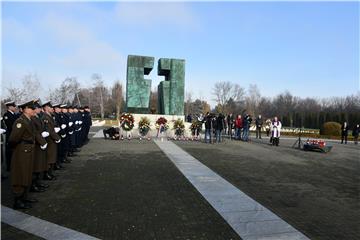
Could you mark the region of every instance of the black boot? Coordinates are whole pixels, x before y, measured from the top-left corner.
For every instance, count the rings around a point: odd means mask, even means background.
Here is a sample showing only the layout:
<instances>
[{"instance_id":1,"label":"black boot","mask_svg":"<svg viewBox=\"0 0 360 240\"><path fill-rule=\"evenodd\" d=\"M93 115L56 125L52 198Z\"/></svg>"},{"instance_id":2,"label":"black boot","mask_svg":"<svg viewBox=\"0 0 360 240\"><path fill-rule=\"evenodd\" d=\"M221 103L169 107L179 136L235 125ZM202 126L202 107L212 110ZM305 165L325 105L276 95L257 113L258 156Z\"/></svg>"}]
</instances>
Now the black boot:
<instances>
[{"instance_id":1,"label":"black boot","mask_svg":"<svg viewBox=\"0 0 360 240\"><path fill-rule=\"evenodd\" d=\"M55 175L54 174L52 169L51 168L48 172L48 175L53 179L51 180L56 180L57 179Z\"/></svg>"},{"instance_id":2,"label":"black boot","mask_svg":"<svg viewBox=\"0 0 360 240\"><path fill-rule=\"evenodd\" d=\"M42 192L47 191L43 188L40 188L35 185L32 185L30 189L30 192Z\"/></svg>"},{"instance_id":3,"label":"black boot","mask_svg":"<svg viewBox=\"0 0 360 240\"><path fill-rule=\"evenodd\" d=\"M25 204L22 200L22 197L15 197L14 202L13 208L16 209L28 209L32 207L30 203L30 206L29 204Z\"/></svg>"}]
</instances>

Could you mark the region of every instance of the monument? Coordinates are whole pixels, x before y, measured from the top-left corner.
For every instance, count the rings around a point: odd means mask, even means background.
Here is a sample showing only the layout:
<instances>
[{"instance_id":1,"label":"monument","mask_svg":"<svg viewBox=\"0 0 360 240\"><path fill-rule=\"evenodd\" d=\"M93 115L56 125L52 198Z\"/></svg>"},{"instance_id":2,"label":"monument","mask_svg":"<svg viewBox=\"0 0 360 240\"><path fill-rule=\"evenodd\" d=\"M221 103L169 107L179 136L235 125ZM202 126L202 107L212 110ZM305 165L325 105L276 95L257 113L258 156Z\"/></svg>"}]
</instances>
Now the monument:
<instances>
[{"instance_id":1,"label":"monument","mask_svg":"<svg viewBox=\"0 0 360 240\"><path fill-rule=\"evenodd\" d=\"M185 67L185 60L175 59L161 58L158 62L158 75L165 77L165 80L161 82L158 86L158 108L160 114L173 115L184 115L184 89Z\"/></svg>"},{"instance_id":2,"label":"monument","mask_svg":"<svg viewBox=\"0 0 360 240\"><path fill-rule=\"evenodd\" d=\"M158 76L165 76L165 80L160 82L158 86L158 106L159 114L172 115L184 115L184 90L185 68L185 60L179 59L160 58L158 62ZM136 113L149 113L150 96L151 86L151 79L144 79L144 75L148 75L154 67L154 57L129 55L127 61L126 106L127 112Z\"/></svg>"},{"instance_id":3,"label":"monument","mask_svg":"<svg viewBox=\"0 0 360 240\"><path fill-rule=\"evenodd\" d=\"M142 56L129 55L127 61L127 70L126 93L126 106L127 112L136 113L149 113L150 96L151 86L151 79L144 79L144 75L148 75L153 68L154 62L154 57Z\"/></svg>"}]
</instances>

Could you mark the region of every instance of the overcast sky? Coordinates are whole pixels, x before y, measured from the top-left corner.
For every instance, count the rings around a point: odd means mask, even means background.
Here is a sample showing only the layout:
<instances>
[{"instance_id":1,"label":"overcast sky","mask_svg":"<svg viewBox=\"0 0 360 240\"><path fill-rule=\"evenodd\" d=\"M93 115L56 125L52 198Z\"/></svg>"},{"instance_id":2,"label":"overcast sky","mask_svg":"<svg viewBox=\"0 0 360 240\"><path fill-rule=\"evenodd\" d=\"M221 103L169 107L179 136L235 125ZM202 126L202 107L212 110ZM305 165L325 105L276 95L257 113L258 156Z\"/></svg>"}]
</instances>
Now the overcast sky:
<instances>
[{"instance_id":1,"label":"overcast sky","mask_svg":"<svg viewBox=\"0 0 360 240\"><path fill-rule=\"evenodd\" d=\"M286 90L299 97L318 97L343 96L356 93L359 89L359 2L254 2L224 2L132 3L126 2L40 3L8 2L2 4L2 85L3 95L6 87L20 85L22 77L28 73L37 73L44 90L58 86L68 76L76 76L83 87L89 87L91 74L100 73L108 87L119 79L125 86L126 78L126 55L133 54L155 57L156 63L150 76L153 90L163 78L156 75L157 61L160 57L186 59L186 71L185 88L195 96L210 101L212 88L217 81L229 81L237 83L246 88L251 84L256 84L264 96L273 96Z\"/></svg>"}]
</instances>

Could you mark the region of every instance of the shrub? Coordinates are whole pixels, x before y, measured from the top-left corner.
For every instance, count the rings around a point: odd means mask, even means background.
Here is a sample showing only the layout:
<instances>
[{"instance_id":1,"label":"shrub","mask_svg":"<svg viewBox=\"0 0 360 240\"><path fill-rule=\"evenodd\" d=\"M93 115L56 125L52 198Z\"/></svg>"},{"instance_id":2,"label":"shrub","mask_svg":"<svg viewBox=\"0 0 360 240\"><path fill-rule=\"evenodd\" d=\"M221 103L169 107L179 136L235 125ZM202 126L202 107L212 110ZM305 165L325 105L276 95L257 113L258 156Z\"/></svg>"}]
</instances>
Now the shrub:
<instances>
[{"instance_id":1,"label":"shrub","mask_svg":"<svg viewBox=\"0 0 360 240\"><path fill-rule=\"evenodd\" d=\"M336 136L340 136L341 134L341 125L339 123L335 122L327 122L325 123L324 123L322 128L321 129L321 135Z\"/></svg>"}]
</instances>

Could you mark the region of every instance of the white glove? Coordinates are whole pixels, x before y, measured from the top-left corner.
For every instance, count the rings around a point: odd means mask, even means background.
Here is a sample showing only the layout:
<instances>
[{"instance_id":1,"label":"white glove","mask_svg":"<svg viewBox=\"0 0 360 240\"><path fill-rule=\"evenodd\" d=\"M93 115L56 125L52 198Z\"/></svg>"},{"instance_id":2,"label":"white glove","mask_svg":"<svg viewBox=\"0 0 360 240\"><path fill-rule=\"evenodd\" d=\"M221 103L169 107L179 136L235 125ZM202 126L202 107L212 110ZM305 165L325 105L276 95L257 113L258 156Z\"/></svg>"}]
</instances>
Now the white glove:
<instances>
[{"instance_id":1,"label":"white glove","mask_svg":"<svg viewBox=\"0 0 360 240\"><path fill-rule=\"evenodd\" d=\"M79 124L79 121L75 121L75 124Z\"/></svg>"},{"instance_id":2,"label":"white glove","mask_svg":"<svg viewBox=\"0 0 360 240\"><path fill-rule=\"evenodd\" d=\"M82 124L82 121L79 121L79 124Z\"/></svg>"},{"instance_id":3,"label":"white glove","mask_svg":"<svg viewBox=\"0 0 360 240\"><path fill-rule=\"evenodd\" d=\"M70 128L73 124L73 122L69 122L69 126Z\"/></svg>"},{"instance_id":4,"label":"white glove","mask_svg":"<svg viewBox=\"0 0 360 240\"><path fill-rule=\"evenodd\" d=\"M1 128L0 129L0 134L6 133L6 130Z\"/></svg>"},{"instance_id":5,"label":"white glove","mask_svg":"<svg viewBox=\"0 0 360 240\"><path fill-rule=\"evenodd\" d=\"M61 139L57 140L56 139L55 143L60 143Z\"/></svg>"},{"instance_id":6,"label":"white glove","mask_svg":"<svg viewBox=\"0 0 360 240\"><path fill-rule=\"evenodd\" d=\"M73 131L69 132L70 135L74 134L73 133Z\"/></svg>"},{"instance_id":7,"label":"white glove","mask_svg":"<svg viewBox=\"0 0 360 240\"><path fill-rule=\"evenodd\" d=\"M65 129L66 127L65 123L64 125L63 123L61 126L61 129Z\"/></svg>"},{"instance_id":8,"label":"white glove","mask_svg":"<svg viewBox=\"0 0 360 240\"><path fill-rule=\"evenodd\" d=\"M54 129L57 134L60 130L60 128L59 127L55 127Z\"/></svg>"},{"instance_id":9,"label":"white glove","mask_svg":"<svg viewBox=\"0 0 360 240\"><path fill-rule=\"evenodd\" d=\"M48 144L47 143L41 146L39 147L43 150L45 150L46 149Z\"/></svg>"},{"instance_id":10,"label":"white glove","mask_svg":"<svg viewBox=\"0 0 360 240\"><path fill-rule=\"evenodd\" d=\"M45 138L49 136L49 132L45 131L44 130L41 134L43 138Z\"/></svg>"},{"instance_id":11,"label":"white glove","mask_svg":"<svg viewBox=\"0 0 360 240\"><path fill-rule=\"evenodd\" d=\"M67 137L66 136L66 134L60 136L63 138Z\"/></svg>"}]
</instances>

